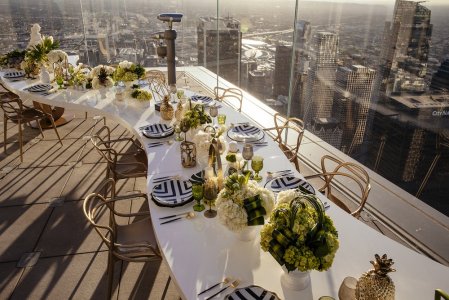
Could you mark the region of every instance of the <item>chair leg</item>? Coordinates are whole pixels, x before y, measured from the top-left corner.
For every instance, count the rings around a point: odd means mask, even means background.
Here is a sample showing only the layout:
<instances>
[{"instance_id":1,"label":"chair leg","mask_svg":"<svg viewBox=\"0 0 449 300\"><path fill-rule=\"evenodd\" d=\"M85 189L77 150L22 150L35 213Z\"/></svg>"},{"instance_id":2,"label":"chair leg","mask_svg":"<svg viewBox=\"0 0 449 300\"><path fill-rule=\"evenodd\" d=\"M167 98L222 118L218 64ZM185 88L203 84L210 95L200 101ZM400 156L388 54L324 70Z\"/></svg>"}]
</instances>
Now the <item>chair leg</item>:
<instances>
[{"instance_id":1,"label":"chair leg","mask_svg":"<svg viewBox=\"0 0 449 300\"><path fill-rule=\"evenodd\" d=\"M20 159L22 163L23 161L23 144L22 129L22 125L20 120L18 121L19 135L19 141L20 155Z\"/></svg>"},{"instance_id":2,"label":"chair leg","mask_svg":"<svg viewBox=\"0 0 449 300\"><path fill-rule=\"evenodd\" d=\"M6 146L7 142L7 121L6 114L4 114L4 152L6 156L7 152L7 144Z\"/></svg>"},{"instance_id":3,"label":"chair leg","mask_svg":"<svg viewBox=\"0 0 449 300\"><path fill-rule=\"evenodd\" d=\"M55 124L54 121L53 117L49 117L55 132L59 140L59 142L62 146L63 144L60 137Z\"/></svg>"},{"instance_id":4,"label":"chair leg","mask_svg":"<svg viewBox=\"0 0 449 300\"><path fill-rule=\"evenodd\" d=\"M112 253L110 249L109 253L107 270L108 276L108 294L107 299L111 299L112 295L113 282L114 276L114 269L115 261Z\"/></svg>"},{"instance_id":5,"label":"chair leg","mask_svg":"<svg viewBox=\"0 0 449 300\"><path fill-rule=\"evenodd\" d=\"M40 120L36 120L36 122L39 128L40 132L42 136L43 139L44 137L43 130L40 123Z\"/></svg>"}]
</instances>

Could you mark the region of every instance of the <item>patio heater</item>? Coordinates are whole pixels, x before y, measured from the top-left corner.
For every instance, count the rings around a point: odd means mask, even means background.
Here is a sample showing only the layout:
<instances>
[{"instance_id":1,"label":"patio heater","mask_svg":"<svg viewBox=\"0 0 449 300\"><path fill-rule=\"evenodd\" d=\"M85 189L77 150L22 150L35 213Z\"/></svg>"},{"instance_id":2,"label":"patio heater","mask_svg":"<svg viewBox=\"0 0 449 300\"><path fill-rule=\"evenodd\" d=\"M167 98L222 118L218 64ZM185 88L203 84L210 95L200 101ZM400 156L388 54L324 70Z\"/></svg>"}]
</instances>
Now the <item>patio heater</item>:
<instances>
[{"instance_id":1,"label":"patio heater","mask_svg":"<svg viewBox=\"0 0 449 300\"><path fill-rule=\"evenodd\" d=\"M176 86L176 82L175 47L175 42L177 35L176 31L172 29L173 25L173 22L180 22L184 14L176 13L164 13L157 16L158 20L168 23L168 29L155 35L155 39L157 39L161 42L157 48L157 52L158 56L163 58L165 57L167 58L168 80L168 84L171 88ZM165 43L164 45L163 40Z\"/></svg>"}]
</instances>

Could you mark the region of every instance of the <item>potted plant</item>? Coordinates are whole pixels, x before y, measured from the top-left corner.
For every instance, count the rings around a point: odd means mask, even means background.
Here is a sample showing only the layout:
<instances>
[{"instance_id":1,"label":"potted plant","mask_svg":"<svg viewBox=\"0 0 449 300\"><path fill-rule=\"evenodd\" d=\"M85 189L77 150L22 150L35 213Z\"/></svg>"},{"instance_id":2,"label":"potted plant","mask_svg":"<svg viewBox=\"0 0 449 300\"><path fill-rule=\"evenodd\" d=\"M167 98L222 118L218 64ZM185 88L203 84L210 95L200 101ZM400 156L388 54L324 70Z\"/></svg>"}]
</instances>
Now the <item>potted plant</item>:
<instances>
[{"instance_id":1,"label":"potted plant","mask_svg":"<svg viewBox=\"0 0 449 300\"><path fill-rule=\"evenodd\" d=\"M325 214L323 205L319 199L314 195L306 195L297 190L287 190L279 193L277 204L272 212L268 223L264 225L261 231L261 247L263 251L270 253L283 268L286 273L281 278L282 283L288 288L298 290L303 289L308 286L310 279L309 271L314 270L323 271L329 269L332 264L335 254L339 246L337 231L333 224L332 220Z\"/></svg>"}]
</instances>

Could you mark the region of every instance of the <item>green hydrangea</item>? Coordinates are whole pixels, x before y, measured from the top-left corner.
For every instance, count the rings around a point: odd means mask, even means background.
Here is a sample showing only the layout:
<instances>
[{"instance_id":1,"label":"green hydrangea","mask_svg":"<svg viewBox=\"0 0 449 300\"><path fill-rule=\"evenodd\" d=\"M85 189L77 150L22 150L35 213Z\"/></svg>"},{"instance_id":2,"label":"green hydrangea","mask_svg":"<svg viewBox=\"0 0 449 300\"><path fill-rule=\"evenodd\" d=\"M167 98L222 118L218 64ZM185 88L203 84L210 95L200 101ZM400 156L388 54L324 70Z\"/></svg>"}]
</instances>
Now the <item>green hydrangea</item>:
<instances>
[{"instance_id":1,"label":"green hydrangea","mask_svg":"<svg viewBox=\"0 0 449 300\"><path fill-rule=\"evenodd\" d=\"M303 201L298 201L296 193L290 193L292 199L286 199L277 205L270 216L269 222L262 227L261 232L261 247L263 251L270 251L274 256L273 248L274 249L279 263L286 266L289 271L296 269L302 271L314 270L323 271L329 269L332 263L339 246L338 235L337 231L332 221L319 207L321 207L318 199L313 196L306 196L313 202ZM318 222L320 214L322 217L322 223ZM272 234L276 230L275 238Z\"/></svg>"}]
</instances>

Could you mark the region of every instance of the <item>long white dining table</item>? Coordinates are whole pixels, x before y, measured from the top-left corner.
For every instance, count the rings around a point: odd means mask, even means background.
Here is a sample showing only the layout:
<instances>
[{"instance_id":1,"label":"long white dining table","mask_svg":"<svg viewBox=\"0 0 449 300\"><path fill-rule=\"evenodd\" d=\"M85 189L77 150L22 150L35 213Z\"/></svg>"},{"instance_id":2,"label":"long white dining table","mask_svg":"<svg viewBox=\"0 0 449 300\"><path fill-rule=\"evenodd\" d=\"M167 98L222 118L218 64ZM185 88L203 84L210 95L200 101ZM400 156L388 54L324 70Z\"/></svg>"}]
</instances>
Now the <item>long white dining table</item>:
<instances>
[{"instance_id":1,"label":"long white dining table","mask_svg":"<svg viewBox=\"0 0 449 300\"><path fill-rule=\"evenodd\" d=\"M61 90L46 96L31 93L23 89L39 82L35 80L11 81L4 79L1 71L3 85L21 97L22 101L36 101L65 108L86 111L111 118L119 122L137 136L147 151L148 163L147 192L149 196L149 205L155 233L164 258L170 269L172 277L176 284L183 299L206 299L211 293L196 296L199 292L228 276L240 279L240 287L254 284L276 293L282 299L316 299L325 295L338 299L338 290L344 278L350 276L358 278L361 274L371 268L369 261L374 259L374 254L386 254L394 260L397 272L390 274L396 286L396 299L433 299L435 288L449 289L449 268L438 263L392 240L362 223L331 203L326 213L332 218L339 233L340 247L331 268L326 272L311 271L311 285L305 290L298 292L286 289L281 285L280 278L283 271L271 255L262 251L259 244L260 238L258 234L254 240L247 242L240 241L226 228L218 222L218 218L208 219L198 212L195 218L189 220L185 219L160 226L159 218L165 216L192 210L193 202L181 207L171 208L157 206L151 199L154 178L164 176L176 175L186 179L202 169L204 165L188 169L181 166L179 142L175 142L157 147L148 148L147 144L152 141L142 135L139 128L144 125L163 122L154 108L154 103L146 110L132 104L133 99L115 100L115 88L83 91L72 89ZM293 167L269 136L264 136L269 145L262 147L255 147L255 154L265 157L263 172L292 169L297 176L301 176ZM246 117L225 104L221 104L220 113L227 114L226 124L249 121ZM230 289L215 298L223 299ZM324 196L318 193L322 200L329 202ZM188 96L193 92L185 91ZM239 144L240 151L243 145Z\"/></svg>"}]
</instances>

